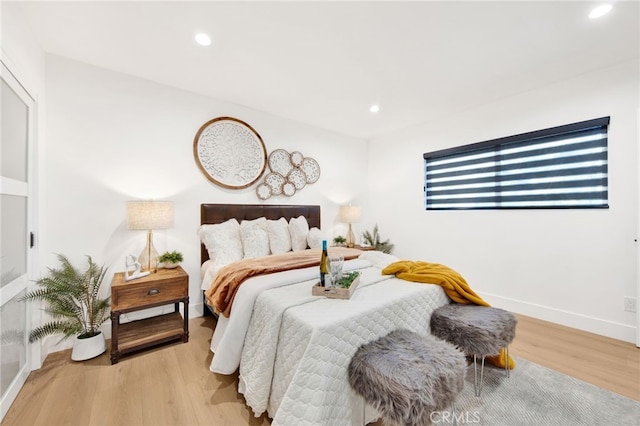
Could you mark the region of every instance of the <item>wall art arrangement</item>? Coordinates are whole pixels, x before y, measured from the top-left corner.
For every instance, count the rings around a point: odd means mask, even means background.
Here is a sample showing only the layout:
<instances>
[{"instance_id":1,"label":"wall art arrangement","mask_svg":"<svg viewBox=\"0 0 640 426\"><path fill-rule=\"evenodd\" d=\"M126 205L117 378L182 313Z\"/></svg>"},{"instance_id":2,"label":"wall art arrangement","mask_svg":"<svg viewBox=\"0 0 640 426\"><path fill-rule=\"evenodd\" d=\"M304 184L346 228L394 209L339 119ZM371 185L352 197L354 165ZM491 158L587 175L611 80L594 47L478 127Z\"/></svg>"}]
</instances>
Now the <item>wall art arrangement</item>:
<instances>
[{"instance_id":1,"label":"wall art arrangement","mask_svg":"<svg viewBox=\"0 0 640 426\"><path fill-rule=\"evenodd\" d=\"M195 136L193 150L196 163L206 178L215 184L230 189L240 189L248 187L258 181L265 171L267 159L266 149L261 137L251 126L241 120L229 117L220 117L211 120L202 125Z\"/></svg>"},{"instance_id":2,"label":"wall art arrangement","mask_svg":"<svg viewBox=\"0 0 640 426\"><path fill-rule=\"evenodd\" d=\"M282 195L290 197L307 185L315 183L320 178L320 167L316 160L310 157L304 157L300 152L296 151L290 153L283 149L277 149L270 153L268 159L269 172L265 176L264 181L256 187L256 195L262 200L268 199L272 196Z\"/></svg>"}]
</instances>

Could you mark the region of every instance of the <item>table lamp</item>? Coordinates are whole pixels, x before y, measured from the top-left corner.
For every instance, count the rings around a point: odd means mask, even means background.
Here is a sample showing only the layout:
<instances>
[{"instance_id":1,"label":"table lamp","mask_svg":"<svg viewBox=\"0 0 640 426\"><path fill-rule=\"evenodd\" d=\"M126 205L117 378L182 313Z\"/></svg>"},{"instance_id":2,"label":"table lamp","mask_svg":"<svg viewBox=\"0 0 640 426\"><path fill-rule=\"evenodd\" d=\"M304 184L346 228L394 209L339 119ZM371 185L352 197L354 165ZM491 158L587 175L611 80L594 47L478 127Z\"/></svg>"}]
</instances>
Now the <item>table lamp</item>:
<instances>
[{"instance_id":1,"label":"table lamp","mask_svg":"<svg viewBox=\"0 0 640 426\"><path fill-rule=\"evenodd\" d=\"M158 254L153 244L153 230L170 228L173 224L173 203L169 201L127 201L127 227L131 230L147 230L147 241L146 246L143 250L138 259L141 264L143 269L150 272L157 272Z\"/></svg>"},{"instance_id":2,"label":"table lamp","mask_svg":"<svg viewBox=\"0 0 640 426\"><path fill-rule=\"evenodd\" d=\"M347 247L354 247L355 243L355 237L352 228L352 223L360 222L361 216L361 207L357 206L347 206L340 206L340 215L341 221L349 224L346 240Z\"/></svg>"}]
</instances>

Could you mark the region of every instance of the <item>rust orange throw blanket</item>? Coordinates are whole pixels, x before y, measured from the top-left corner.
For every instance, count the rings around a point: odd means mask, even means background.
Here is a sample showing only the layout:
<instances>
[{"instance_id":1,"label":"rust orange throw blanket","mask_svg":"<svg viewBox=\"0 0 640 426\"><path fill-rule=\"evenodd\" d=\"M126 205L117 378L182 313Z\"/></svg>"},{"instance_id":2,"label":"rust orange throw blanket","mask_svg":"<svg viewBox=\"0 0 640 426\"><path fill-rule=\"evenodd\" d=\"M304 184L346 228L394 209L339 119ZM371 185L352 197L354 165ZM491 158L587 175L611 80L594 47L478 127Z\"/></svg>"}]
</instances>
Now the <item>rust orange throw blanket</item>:
<instances>
[{"instance_id":1,"label":"rust orange throw blanket","mask_svg":"<svg viewBox=\"0 0 640 426\"><path fill-rule=\"evenodd\" d=\"M395 275L399 278L404 280L438 285L442 287L449 298L451 298L454 302L462 304L474 304L484 306L491 306L474 292L463 277L459 273L445 265L420 261L410 261L405 260L394 262L383 269L382 274L389 275ZM487 357L487 360L494 365L505 368L505 353L504 348L499 355ZM511 357L509 359L509 368L513 369L516 365Z\"/></svg>"},{"instance_id":2,"label":"rust orange throw blanket","mask_svg":"<svg viewBox=\"0 0 640 426\"><path fill-rule=\"evenodd\" d=\"M258 258L247 259L222 267L209 288L205 293L206 298L209 304L226 317L230 315L232 304L238 289L245 280L254 276L320 265L321 249L309 249L311 250L298 251ZM361 250L339 247L331 247L327 252L341 254L346 260L357 258L361 254Z\"/></svg>"}]
</instances>

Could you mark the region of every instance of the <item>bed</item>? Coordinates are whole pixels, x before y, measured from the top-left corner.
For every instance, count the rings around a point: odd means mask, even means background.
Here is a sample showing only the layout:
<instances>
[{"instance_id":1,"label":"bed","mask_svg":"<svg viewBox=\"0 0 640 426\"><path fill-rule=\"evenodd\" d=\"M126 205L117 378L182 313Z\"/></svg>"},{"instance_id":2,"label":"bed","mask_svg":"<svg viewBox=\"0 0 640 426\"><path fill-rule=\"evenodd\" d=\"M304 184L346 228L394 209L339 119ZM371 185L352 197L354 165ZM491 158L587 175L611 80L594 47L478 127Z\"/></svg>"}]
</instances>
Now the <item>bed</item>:
<instances>
[{"instance_id":1,"label":"bed","mask_svg":"<svg viewBox=\"0 0 640 426\"><path fill-rule=\"evenodd\" d=\"M315 266L251 277L238 288L229 316L219 315L211 344L214 355L209 369L216 374L232 374L239 370L239 390L257 417L266 411L276 425L332 424L339 425L362 424L362 402L351 390L348 384L346 370L350 359L359 346L401 327L421 333L429 333L430 312L448 303L449 299L440 287L408 282L379 272L396 258L379 251L358 252L358 257L345 262L344 269L361 271L360 285L350 300L338 300L312 295L311 288L317 281L318 270ZM202 204L201 209L202 225L222 224L232 219L250 221L264 217L268 220L306 218L309 229L320 227L320 206ZM365 417L367 421L374 421L379 415L368 406ZM201 260L211 262L207 248L203 247ZM203 289L207 284L206 268L203 268Z\"/></svg>"},{"instance_id":2,"label":"bed","mask_svg":"<svg viewBox=\"0 0 640 426\"><path fill-rule=\"evenodd\" d=\"M220 225L232 219L236 220L240 223L243 221L253 221L257 219L264 218L268 220L276 220L283 218L287 221L301 216L305 218L310 229L320 229L320 206L314 205L273 205L251 204L201 204L200 209L201 225ZM207 269L208 265L211 261L209 252L201 235L200 253L201 251L201 276L202 284L201 286L203 293L208 284L213 278L212 274L207 274ZM205 297L204 302L206 309L215 316L218 316L213 307L207 304Z\"/></svg>"}]
</instances>

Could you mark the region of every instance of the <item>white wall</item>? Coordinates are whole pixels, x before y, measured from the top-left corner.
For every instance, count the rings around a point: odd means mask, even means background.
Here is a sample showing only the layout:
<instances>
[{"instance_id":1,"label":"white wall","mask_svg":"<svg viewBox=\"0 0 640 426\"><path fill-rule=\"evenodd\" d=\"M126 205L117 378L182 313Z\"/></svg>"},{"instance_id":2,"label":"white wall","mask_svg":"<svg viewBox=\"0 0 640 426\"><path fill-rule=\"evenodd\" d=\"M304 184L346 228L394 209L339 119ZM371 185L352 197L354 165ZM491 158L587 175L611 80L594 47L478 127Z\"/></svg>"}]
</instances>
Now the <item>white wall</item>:
<instances>
[{"instance_id":1,"label":"white wall","mask_svg":"<svg viewBox=\"0 0 640 426\"><path fill-rule=\"evenodd\" d=\"M637 60L584 75L537 90L459 113L437 122L432 122L372 141L369 150L369 207L379 223L381 234L396 244L395 254L403 258L442 263L460 272L474 289L494 305L517 312L628 341L635 342L635 314L623 312L623 296L636 296L636 250L635 243L637 214L637 156L639 72ZM611 115L609 134L609 210L424 211L424 165L422 153L595 118Z\"/></svg>"},{"instance_id":2,"label":"white wall","mask_svg":"<svg viewBox=\"0 0 640 426\"><path fill-rule=\"evenodd\" d=\"M365 142L231 104L53 56L47 57L45 83L43 54L9 4L3 3L2 54L13 62L39 100L39 119L45 119L44 86L47 90L47 127L39 126L40 186L40 269L55 264L54 253L63 253L80 262L85 253L111 266L111 273L123 270L125 253L138 253L144 244L144 232L127 231L124 222L126 199L159 198L175 201L175 227L155 234L158 250L182 250L186 257L185 268L190 275L192 315L200 311L197 228L200 202L260 203L252 190L227 191L208 182L196 167L192 154L193 135L205 121L224 114L245 120L261 134L269 152L275 149L298 150L317 159L323 172L319 181L290 198L272 198L266 203L321 204L324 228L330 236L344 232L344 226L336 222L337 206L349 202L363 206L363 222L354 226L356 235L378 223L383 238L391 238L400 257L445 263L462 273L490 303L515 311L633 342L634 315L622 310L622 296L636 296L635 246L637 209L638 67L637 61L591 73L536 91L523 94L371 141L368 150ZM579 121L610 114L610 210L425 212L423 208L423 152Z\"/></svg>"},{"instance_id":3,"label":"white wall","mask_svg":"<svg viewBox=\"0 0 640 426\"><path fill-rule=\"evenodd\" d=\"M28 23L22 14L21 7L17 2L1 2L0 7L0 14L1 18L0 45L2 49L2 60L9 63L12 71L16 75L32 96L42 96L44 91L44 71L45 63L44 54L38 42L30 31Z\"/></svg>"},{"instance_id":4,"label":"white wall","mask_svg":"<svg viewBox=\"0 0 640 426\"><path fill-rule=\"evenodd\" d=\"M228 190L209 182L196 166L193 155L193 139L201 125L214 117L231 116L247 122L261 135L268 153L278 148L301 153L318 161L321 169L320 180L307 186L290 198L282 196L269 198L266 204L319 204L322 208L322 228L330 237L344 225L335 223L339 205L349 202L359 202L366 187L366 145L364 141L321 130L264 113L55 56L46 56L48 107L46 173L47 190L42 243L44 265L56 265L54 253L66 253L73 261L82 262L85 254L111 267L106 280L110 282L113 272L125 270L125 254L139 254L146 240L146 231L128 231L125 223L126 201L133 199L161 199L174 201L174 228L154 232L157 252L176 249L184 253L185 259L183 266L190 277L191 316L202 312L199 271L199 242L196 232L199 225L201 203L261 203L255 193L255 186L242 190Z\"/></svg>"}]
</instances>

